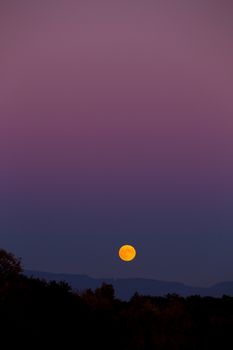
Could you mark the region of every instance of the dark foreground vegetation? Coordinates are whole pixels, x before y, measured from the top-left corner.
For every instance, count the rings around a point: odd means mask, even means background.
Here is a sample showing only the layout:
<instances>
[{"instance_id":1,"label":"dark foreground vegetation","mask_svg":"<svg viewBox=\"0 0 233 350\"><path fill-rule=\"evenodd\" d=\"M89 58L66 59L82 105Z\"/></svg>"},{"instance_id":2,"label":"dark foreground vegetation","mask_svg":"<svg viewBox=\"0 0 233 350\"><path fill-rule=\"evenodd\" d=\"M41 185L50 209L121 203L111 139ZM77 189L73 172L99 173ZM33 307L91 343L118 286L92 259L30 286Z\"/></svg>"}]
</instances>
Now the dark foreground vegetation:
<instances>
[{"instance_id":1,"label":"dark foreground vegetation","mask_svg":"<svg viewBox=\"0 0 233 350\"><path fill-rule=\"evenodd\" d=\"M95 291L87 290L81 293L71 291L70 287L65 283L47 282L37 279L24 277L21 273L21 265L20 260L4 250L0 250L0 337L1 341L0 349L22 348L39 349L107 349L140 350L147 349L172 350L233 349L233 298L225 296L220 299L208 297L202 298L198 296L183 298L176 295L170 295L163 297L134 295L129 302L117 300L114 296L114 291L111 285L105 284Z\"/></svg>"}]
</instances>

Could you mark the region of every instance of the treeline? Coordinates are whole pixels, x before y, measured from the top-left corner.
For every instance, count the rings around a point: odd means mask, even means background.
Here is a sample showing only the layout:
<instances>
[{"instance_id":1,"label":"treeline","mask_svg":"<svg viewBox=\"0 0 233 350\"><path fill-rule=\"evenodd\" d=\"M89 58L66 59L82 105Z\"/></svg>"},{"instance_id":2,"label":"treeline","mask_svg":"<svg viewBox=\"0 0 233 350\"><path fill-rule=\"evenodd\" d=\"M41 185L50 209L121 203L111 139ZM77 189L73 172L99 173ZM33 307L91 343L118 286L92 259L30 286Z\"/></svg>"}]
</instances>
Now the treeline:
<instances>
[{"instance_id":1,"label":"treeline","mask_svg":"<svg viewBox=\"0 0 233 350\"><path fill-rule=\"evenodd\" d=\"M198 296L183 298L176 295L168 295L164 297L134 295L131 300L127 302L116 299L112 285L104 284L94 291L88 290L81 292L74 292L65 282L47 282L42 280L24 277L21 273L21 262L11 254L0 249L0 348L10 348L15 345L19 348L42 349L52 348L79 349L105 349L142 350L146 349L173 350L233 349L233 298L226 296L218 299L209 297L202 298Z\"/></svg>"}]
</instances>

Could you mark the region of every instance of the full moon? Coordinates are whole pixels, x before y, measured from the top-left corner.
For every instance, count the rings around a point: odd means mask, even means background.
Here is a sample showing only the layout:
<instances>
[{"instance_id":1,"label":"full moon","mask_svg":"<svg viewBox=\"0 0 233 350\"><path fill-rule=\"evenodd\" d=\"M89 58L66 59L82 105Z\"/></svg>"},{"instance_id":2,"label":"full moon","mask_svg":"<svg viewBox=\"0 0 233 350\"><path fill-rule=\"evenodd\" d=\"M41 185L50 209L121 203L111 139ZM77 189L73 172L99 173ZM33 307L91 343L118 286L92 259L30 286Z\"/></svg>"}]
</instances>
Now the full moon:
<instances>
[{"instance_id":1,"label":"full moon","mask_svg":"<svg viewBox=\"0 0 233 350\"><path fill-rule=\"evenodd\" d=\"M120 259L126 262L128 262L134 260L136 256L136 250L133 246L129 245L123 245L119 250L119 255Z\"/></svg>"}]
</instances>

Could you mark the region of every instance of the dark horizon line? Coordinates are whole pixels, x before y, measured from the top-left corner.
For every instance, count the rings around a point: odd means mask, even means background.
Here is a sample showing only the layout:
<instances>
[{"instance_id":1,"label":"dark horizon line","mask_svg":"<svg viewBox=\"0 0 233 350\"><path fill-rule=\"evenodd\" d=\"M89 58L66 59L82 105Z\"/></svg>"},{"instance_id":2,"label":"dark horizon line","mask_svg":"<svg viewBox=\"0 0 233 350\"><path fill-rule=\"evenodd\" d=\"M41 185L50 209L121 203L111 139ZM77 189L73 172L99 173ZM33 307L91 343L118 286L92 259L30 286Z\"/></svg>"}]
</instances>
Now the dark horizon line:
<instances>
[{"instance_id":1,"label":"dark horizon line","mask_svg":"<svg viewBox=\"0 0 233 350\"><path fill-rule=\"evenodd\" d=\"M193 285L187 284L186 283L174 280L166 280L153 278L139 277L94 277L87 274L78 273L60 272L56 272L40 270L27 269L23 269L22 275L23 274L25 273L28 277L28 274L33 273L46 274L51 275L62 276L83 277L91 279L97 281L103 280L110 281L120 281L118 280L125 281L129 280L134 281L139 281L139 280L143 281L162 282L160 283L174 284L190 288L207 289L222 285L223 284L233 283L233 279L231 280L223 280L215 283L208 286ZM34 277L33 274L32 277Z\"/></svg>"}]
</instances>

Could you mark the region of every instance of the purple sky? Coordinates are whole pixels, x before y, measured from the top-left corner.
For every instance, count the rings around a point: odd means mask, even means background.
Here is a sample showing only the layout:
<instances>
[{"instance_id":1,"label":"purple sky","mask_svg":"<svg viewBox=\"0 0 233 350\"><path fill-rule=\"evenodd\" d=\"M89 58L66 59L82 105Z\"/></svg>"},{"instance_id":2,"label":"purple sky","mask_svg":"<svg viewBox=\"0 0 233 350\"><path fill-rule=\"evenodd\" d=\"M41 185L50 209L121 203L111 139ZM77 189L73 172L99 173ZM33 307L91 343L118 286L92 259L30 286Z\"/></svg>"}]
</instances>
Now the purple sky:
<instances>
[{"instance_id":1,"label":"purple sky","mask_svg":"<svg viewBox=\"0 0 233 350\"><path fill-rule=\"evenodd\" d=\"M0 245L23 257L25 268L51 271L84 273L92 276L127 277L146 277L179 281L196 285L206 285L223 280L233 280L233 26L233 2L225 0L181 1L122 0L118 1L74 0L43 1L27 0L2 0L0 6ZM121 263L117 256L118 247L124 243L136 244L138 258L131 264Z\"/></svg>"}]
</instances>

